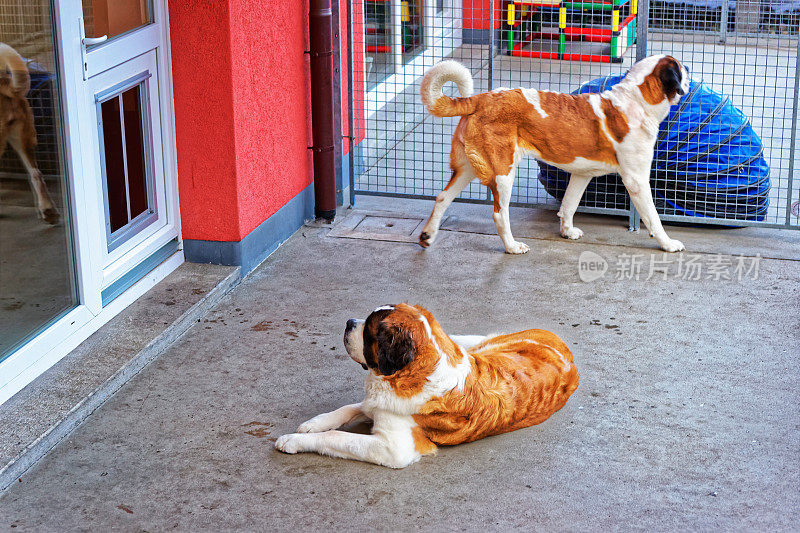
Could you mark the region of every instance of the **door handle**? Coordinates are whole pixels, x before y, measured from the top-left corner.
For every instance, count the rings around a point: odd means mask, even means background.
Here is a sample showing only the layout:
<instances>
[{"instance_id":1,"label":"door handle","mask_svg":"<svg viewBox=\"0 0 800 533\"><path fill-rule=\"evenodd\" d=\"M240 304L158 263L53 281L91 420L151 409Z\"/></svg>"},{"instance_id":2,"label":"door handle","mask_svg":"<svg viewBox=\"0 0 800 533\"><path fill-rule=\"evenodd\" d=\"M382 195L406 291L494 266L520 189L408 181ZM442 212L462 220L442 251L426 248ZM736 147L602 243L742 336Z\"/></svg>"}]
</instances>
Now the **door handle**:
<instances>
[{"instance_id":1,"label":"door handle","mask_svg":"<svg viewBox=\"0 0 800 533\"><path fill-rule=\"evenodd\" d=\"M108 39L108 35L104 35L99 37L85 37L85 31L83 17L78 17L78 21L80 41L80 45L82 72L84 81L88 79L87 74L88 69L87 56L86 58L87 47L93 45L101 43Z\"/></svg>"},{"instance_id":2,"label":"door handle","mask_svg":"<svg viewBox=\"0 0 800 533\"><path fill-rule=\"evenodd\" d=\"M82 38L82 42L84 46L90 46L104 42L108 39L108 35L104 35L95 38L85 37Z\"/></svg>"}]
</instances>

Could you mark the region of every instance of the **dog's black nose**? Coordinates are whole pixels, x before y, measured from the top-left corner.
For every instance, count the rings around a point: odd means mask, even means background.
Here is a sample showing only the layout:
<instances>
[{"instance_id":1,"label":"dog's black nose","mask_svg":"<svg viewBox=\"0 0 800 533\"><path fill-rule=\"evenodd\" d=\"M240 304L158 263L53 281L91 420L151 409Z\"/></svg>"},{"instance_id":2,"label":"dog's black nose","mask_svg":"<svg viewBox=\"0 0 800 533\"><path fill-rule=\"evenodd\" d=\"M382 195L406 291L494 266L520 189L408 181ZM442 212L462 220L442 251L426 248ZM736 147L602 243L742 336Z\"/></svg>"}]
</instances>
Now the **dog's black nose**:
<instances>
[{"instance_id":1,"label":"dog's black nose","mask_svg":"<svg viewBox=\"0 0 800 533\"><path fill-rule=\"evenodd\" d=\"M349 319L346 324L346 329L345 331L346 333L350 331L355 328L358 322L356 319Z\"/></svg>"}]
</instances>

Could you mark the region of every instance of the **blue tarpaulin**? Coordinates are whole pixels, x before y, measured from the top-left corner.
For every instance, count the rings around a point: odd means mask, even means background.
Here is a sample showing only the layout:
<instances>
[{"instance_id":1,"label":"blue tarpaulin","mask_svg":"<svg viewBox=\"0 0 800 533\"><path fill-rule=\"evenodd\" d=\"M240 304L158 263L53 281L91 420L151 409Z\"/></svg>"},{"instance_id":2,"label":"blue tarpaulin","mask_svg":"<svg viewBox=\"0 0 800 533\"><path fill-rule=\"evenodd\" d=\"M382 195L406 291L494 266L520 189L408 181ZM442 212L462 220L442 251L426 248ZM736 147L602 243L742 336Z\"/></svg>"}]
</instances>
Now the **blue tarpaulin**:
<instances>
[{"instance_id":1,"label":"blue tarpaulin","mask_svg":"<svg viewBox=\"0 0 800 533\"><path fill-rule=\"evenodd\" d=\"M701 82L693 81L689 90L661 124L651 171L651 184L656 205L662 213L688 216L760 221L764 220L768 205L768 195L770 187L769 167L763 156L763 145L746 116L732 104L728 98L710 89ZM580 204L584 206L629 209L629 200L618 174L612 174L593 179ZM539 180L549 194L561 200L569 178L568 173L539 161ZM621 80L624 76L610 76L584 83L575 93L598 93L610 88Z\"/></svg>"}]
</instances>

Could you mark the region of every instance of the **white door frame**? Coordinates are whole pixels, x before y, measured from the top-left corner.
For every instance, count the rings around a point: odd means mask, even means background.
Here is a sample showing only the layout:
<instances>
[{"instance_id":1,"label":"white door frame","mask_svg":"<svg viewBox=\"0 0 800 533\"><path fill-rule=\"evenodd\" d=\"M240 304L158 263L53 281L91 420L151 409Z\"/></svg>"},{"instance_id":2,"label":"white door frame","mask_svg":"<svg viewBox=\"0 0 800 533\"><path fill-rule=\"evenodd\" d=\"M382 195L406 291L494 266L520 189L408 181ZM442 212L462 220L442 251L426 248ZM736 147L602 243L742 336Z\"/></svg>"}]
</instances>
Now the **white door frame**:
<instances>
[{"instance_id":1,"label":"white door frame","mask_svg":"<svg viewBox=\"0 0 800 533\"><path fill-rule=\"evenodd\" d=\"M94 208L90 216L94 217L93 236L97 253L96 266L97 283L102 291L107 288L137 264L164 245L178 236L178 213L176 181L170 180L166 168L168 155L161 152L166 140L162 133L161 123L168 118L162 114L163 97L159 94L163 69L159 67L157 50L149 50L115 67L96 74L83 83L83 117L94 117L95 120L84 120L80 122L84 166L83 173L88 186L86 202ZM107 235L105 229L106 219L103 178L104 170L99 154L103 148L100 136L99 107L95 100L97 96L128 79L135 79L138 74L148 74L150 78L143 81L154 116L150 121L152 130L152 170L156 175L153 193L157 209L155 222L113 250L109 250ZM162 174L166 178L163 184L159 178ZM91 53L86 56L90 61Z\"/></svg>"},{"instance_id":2,"label":"white door frame","mask_svg":"<svg viewBox=\"0 0 800 533\"><path fill-rule=\"evenodd\" d=\"M83 141L98 134L92 118L95 114L94 102L87 94L81 55L80 2L69 0L54 0L54 25L58 61L59 93L64 131L64 158L68 177L67 186L76 273L78 305L64 314L34 338L0 362L0 405L76 347L90 335L180 265L183 261L182 247L103 308L101 290L125 269L118 263L109 270L106 259L104 226L98 227L97 221L104 219L104 206L97 203L96 176L83 171L91 165L97 166L99 154L94 150L97 144ZM177 175L167 0L153 0L154 23L139 29L142 38L127 42L137 46L157 32L157 67L161 82L158 88L161 125L160 134L163 151L163 168L168 186L165 191L169 221L165 229L150 236L147 250L135 251L124 259L129 267L150 251L180 235L177 187ZM88 53L90 69L87 74L94 75L107 69L117 43L112 42Z\"/></svg>"}]
</instances>

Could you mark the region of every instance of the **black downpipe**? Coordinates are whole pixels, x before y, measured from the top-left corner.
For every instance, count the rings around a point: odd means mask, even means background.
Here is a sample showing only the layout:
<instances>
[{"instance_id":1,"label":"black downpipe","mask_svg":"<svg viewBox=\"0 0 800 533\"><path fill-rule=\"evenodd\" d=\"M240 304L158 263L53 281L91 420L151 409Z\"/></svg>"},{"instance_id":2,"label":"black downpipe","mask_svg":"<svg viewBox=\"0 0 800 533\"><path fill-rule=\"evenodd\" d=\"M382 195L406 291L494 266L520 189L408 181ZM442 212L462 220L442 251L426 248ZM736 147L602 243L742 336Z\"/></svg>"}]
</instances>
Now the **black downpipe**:
<instances>
[{"instance_id":1,"label":"black downpipe","mask_svg":"<svg viewBox=\"0 0 800 533\"><path fill-rule=\"evenodd\" d=\"M332 16L330 0L311 0L309 15L311 93L315 210L316 217L331 221L335 218L336 208L335 158L334 151L334 98L332 51Z\"/></svg>"}]
</instances>

